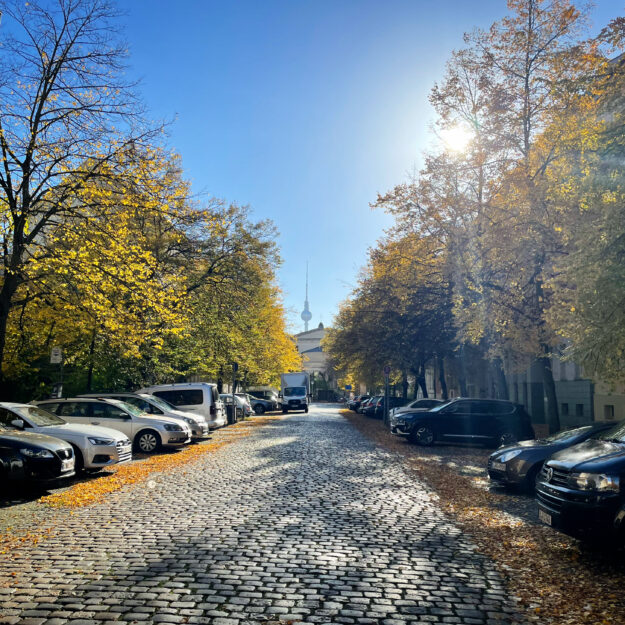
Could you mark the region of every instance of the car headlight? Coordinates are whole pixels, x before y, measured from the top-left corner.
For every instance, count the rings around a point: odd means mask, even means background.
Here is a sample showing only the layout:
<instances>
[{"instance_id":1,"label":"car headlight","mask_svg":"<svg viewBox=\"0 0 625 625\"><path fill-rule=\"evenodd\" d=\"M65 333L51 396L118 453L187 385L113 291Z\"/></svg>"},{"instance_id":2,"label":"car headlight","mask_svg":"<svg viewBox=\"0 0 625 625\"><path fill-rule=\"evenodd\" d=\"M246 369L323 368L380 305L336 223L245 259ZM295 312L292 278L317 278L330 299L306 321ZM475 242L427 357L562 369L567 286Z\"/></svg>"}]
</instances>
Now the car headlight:
<instances>
[{"instance_id":1,"label":"car headlight","mask_svg":"<svg viewBox=\"0 0 625 625\"><path fill-rule=\"evenodd\" d=\"M111 439L100 438L94 437L88 437L88 441L93 445L102 446L114 445L115 441Z\"/></svg>"},{"instance_id":2,"label":"car headlight","mask_svg":"<svg viewBox=\"0 0 625 625\"><path fill-rule=\"evenodd\" d=\"M195 425L196 422L192 419L188 417L184 417L184 421L187 423L191 425Z\"/></svg>"},{"instance_id":3,"label":"car headlight","mask_svg":"<svg viewBox=\"0 0 625 625\"><path fill-rule=\"evenodd\" d=\"M164 427L166 431L183 431L183 430L182 426L175 424L165 424Z\"/></svg>"},{"instance_id":4,"label":"car headlight","mask_svg":"<svg viewBox=\"0 0 625 625\"><path fill-rule=\"evenodd\" d=\"M52 452L44 449L40 450L36 450L28 448L19 449L21 454L31 458L53 458L54 456Z\"/></svg>"},{"instance_id":5,"label":"car headlight","mask_svg":"<svg viewBox=\"0 0 625 625\"><path fill-rule=\"evenodd\" d=\"M568 479L568 485L579 490L592 490L604 492L619 492L620 488L619 477L611 476L603 474L583 473L572 473Z\"/></svg>"},{"instance_id":6,"label":"car headlight","mask_svg":"<svg viewBox=\"0 0 625 625\"><path fill-rule=\"evenodd\" d=\"M500 462L504 463L509 461L521 454L523 452L520 450L512 450L502 453L503 454L497 456L496 459L499 463Z\"/></svg>"}]
</instances>

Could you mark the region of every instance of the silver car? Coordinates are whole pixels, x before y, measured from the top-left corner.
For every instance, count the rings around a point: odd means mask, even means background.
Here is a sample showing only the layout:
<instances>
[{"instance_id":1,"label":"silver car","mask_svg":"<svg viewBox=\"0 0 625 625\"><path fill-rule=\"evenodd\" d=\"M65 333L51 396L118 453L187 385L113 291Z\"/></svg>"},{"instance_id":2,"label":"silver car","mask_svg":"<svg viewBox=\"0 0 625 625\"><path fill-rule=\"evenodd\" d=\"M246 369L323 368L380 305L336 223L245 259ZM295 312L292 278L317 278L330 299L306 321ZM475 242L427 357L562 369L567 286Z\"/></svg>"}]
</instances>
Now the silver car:
<instances>
[{"instance_id":1,"label":"silver car","mask_svg":"<svg viewBox=\"0 0 625 625\"><path fill-rule=\"evenodd\" d=\"M137 450L146 453L153 453L159 451L161 447L177 447L190 443L191 431L187 424L183 421L166 417L158 417L150 415L129 404L111 399L72 398L68 399L57 399L41 401L36 404L56 414L71 423L80 423L94 425L105 425L126 435L133 443Z\"/></svg>"},{"instance_id":2,"label":"silver car","mask_svg":"<svg viewBox=\"0 0 625 625\"><path fill-rule=\"evenodd\" d=\"M186 422L191 429L193 440L202 440L209 437L209 427L205 419L202 415L179 410L174 406L161 398L145 393L119 392L110 392L112 393L88 394L80 395L77 397L84 397L114 399L134 405L140 410L151 415L164 416L182 420Z\"/></svg>"},{"instance_id":3,"label":"silver car","mask_svg":"<svg viewBox=\"0 0 625 625\"><path fill-rule=\"evenodd\" d=\"M74 450L76 470L87 469L94 470L121 463L129 462L132 457L132 448L131 443L127 436L114 429L90 425L71 424L57 416L37 406L17 403L0 402L0 423L8 427L15 429L52 436L71 444Z\"/></svg>"}]
</instances>

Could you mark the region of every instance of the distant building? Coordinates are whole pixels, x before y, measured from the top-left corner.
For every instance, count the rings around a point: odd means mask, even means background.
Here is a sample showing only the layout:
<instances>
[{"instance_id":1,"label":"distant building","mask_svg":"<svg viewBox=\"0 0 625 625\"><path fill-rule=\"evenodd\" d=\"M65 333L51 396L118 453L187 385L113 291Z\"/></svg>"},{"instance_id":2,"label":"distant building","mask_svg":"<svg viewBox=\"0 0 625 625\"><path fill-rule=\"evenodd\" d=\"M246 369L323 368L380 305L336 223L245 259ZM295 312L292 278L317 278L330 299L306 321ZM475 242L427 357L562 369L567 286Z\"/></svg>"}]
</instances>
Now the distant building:
<instances>
[{"instance_id":1,"label":"distant building","mask_svg":"<svg viewBox=\"0 0 625 625\"><path fill-rule=\"evenodd\" d=\"M317 390L333 390L337 388L336 376L333 370L329 367L326 354L323 350L321 343L326 333L326 329L321 322L318 327L295 335L298 350L302 357L303 363L303 370L310 373L313 384L313 388ZM320 393L315 393L316 397Z\"/></svg>"}]
</instances>

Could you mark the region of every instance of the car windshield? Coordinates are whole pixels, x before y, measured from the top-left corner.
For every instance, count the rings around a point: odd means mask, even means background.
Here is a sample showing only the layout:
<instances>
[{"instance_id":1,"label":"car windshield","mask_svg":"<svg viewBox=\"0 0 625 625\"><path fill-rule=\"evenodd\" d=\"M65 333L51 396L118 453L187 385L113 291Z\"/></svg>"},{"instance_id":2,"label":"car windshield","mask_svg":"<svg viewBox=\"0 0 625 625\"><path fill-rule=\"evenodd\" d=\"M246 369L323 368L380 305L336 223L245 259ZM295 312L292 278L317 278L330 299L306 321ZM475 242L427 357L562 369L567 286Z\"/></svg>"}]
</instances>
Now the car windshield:
<instances>
[{"instance_id":1,"label":"car windshield","mask_svg":"<svg viewBox=\"0 0 625 625\"><path fill-rule=\"evenodd\" d=\"M438 405L435 407L429 410L429 412L437 412L439 411L453 402L445 402L445 403Z\"/></svg>"},{"instance_id":2,"label":"car windshield","mask_svg":"<svg viewBox=\"0 0 625 625\"><path fill-rule=\"evenodd\" d=\"M66 421L47 411L35 406L27 406L29 407L20 408L18 414L22 413L27 420L37 427L41 427L62 425L66 424Z\"/></svg>"},{"instance_id":3,"label":"car windshield","mask_svg":"<svg viewBox=\"0 0 625 625\"><path fill-rule=\"evenodd\" d=\"M138 407L126 402L118 400L108 400L120 406L124 410L134 416L144 416L146 413L140 409Z\"/></svg>"},{"instance_id":4,"label":"car windshield","mask_svg":"<svg viewBox=\"0 0 625 625\"><path fill-rule=\"evenodd\" d=\"M284 391L284 394L288 396L297 395L305 395L305 387L303 386L299 386L297 387L286 387Z\"/></svg>"},{"instance_id":5,"label":"car windshield","mask_svg":"<svg viewBox=\"0 0 625 625\"><path fill-rule=\"evenodd\" d=\"M585 426L582 427L571 429L561 431L541 440L548 442L560 442L575 438L588 432L592 429L592 426Z\"/></svg>"},{"instance_id":6,"label":"car windshield","mask_svg":"<svg viewBox=\"0 0 625 625\"><path fill-rule=\"evenodd\" d=\"M149 402L150 403L164 411L178 410L176 407L165 400L156 396L149 395Z\"/></svg>"},{"instance_id":7,"label":"car windshield","mask_svg":"<svg viewBox=\"0 0 625 625\"><path fill-rule=\"evenodd\" d=\"M625 422L623 422L613 428L607 430L598 434L594 435L593 438L601 440L609 440L611 441L625 443Z\"/></svg>"}]
</instances>

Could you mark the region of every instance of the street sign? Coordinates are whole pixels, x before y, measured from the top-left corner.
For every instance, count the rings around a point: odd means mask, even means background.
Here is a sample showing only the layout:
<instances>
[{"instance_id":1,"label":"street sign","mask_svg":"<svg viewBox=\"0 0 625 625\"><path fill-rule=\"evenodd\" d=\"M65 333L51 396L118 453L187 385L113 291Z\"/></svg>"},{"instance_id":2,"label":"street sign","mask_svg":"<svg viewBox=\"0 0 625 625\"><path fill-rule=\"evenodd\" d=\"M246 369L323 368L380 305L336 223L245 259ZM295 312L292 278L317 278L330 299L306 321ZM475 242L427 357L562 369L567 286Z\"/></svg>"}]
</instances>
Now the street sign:
<instances>
[{"instance_id":1,"label":"street sign","mask_svg":"<svg viewBox=\"0 0 625 625\"><path fill-rule=\"evenodd\" d=\"M50 359L50 363L53 364L58 364L62 363L62 348L60 347L53 347L51 351Z\"/></svg>"},{"instance_id":2,"label":"street sign","mask_svg":"<svg viewBox=\"0 0 625 625\"><path fill-rule=\"evenodd\" d=\"M391 371L391 367L389 365L385 365L384 368L384 375L387 376L389 375Z\"/></svg>"},{"instance_id":3,"label":"street sign","mask_svg":"<svg viewBox=\"0 0 625 625\"><path fill-rule=\"evenodd\" d=\"M352 390L352 385L345 385L345 390Z\"/></svg>"}]
</instances>

